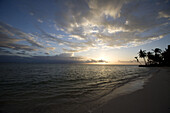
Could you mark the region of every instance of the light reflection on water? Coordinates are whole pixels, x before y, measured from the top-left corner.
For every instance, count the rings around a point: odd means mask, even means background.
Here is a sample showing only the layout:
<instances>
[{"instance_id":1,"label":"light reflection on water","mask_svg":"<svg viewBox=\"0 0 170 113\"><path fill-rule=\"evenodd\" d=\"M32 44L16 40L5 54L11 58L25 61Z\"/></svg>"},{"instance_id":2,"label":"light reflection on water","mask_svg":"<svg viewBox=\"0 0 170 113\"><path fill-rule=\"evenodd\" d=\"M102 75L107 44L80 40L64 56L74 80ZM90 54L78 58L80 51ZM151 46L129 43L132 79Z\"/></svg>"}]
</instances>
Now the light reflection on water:
<instances>
[{"instance_id":1,"label":"light reflection on water","mask_svg":"<svg viewBox=\"0 0 170 113\"><path fill-rule=\"evenodd\" d=\"M39 112L48 113L46 112L55 113L69 113L69 112L73 113L83 111L87 111L93 107L96 105L103 103L102 98L104 98L108 95L112 93L115 89L129 82L148 75L149 69L147 68L140 68L136 66L119 66L97 65L70 64L1 64L0 67L0 107L0 111L9 112L32 112L34 113Z\"/></svg>"}]
</instances>

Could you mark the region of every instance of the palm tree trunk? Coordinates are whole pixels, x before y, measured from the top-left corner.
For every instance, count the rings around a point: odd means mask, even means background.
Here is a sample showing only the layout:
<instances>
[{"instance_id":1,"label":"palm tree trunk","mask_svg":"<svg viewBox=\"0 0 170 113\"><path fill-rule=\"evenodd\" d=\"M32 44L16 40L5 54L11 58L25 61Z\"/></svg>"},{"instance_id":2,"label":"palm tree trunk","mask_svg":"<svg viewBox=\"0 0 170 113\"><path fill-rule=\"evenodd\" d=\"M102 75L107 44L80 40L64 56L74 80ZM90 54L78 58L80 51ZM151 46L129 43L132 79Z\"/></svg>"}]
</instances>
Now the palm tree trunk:
<instances>
[{"instance_id":1,"label":"palm tree trunk","mask_svg":"<svg viewBox=\"0 0 170 113\"><path fill-rule=\"evenodd\" d=\"M145 64L146 66L146 61L145 57L143 57Z\"/></svg>"},{"instance_id":2,"label":"palm tree trunk","mask_svg":"<svg viewBox=\"0 0 170 113\"><path fill-rule=\"evenodd\" d=\"M140 65L142 65L140 61L138 59L137 62L140 63Z\"/></svg>"}]
</instances>

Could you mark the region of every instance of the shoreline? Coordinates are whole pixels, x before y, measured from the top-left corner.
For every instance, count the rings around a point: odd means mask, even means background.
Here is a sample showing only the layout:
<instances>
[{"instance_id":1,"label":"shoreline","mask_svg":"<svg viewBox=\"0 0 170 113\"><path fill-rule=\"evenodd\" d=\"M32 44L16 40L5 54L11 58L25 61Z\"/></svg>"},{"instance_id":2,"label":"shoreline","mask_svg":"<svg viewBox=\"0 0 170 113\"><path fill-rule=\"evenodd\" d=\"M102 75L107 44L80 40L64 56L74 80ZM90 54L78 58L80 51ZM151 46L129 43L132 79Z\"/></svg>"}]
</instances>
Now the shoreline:
<instances>
[{"instance_id":1,"label":"shoreline","mask_svg":"<svg viewBox=\"0 0 170 113\"><path fill-rule=\"evenodd\" d=\"M149 78L146 84L144 84L143 88L131 93L123 95L117 97L112 99L102 106L92 112L93 113L169 113L170 111L170 87L169 89L170 83L170 68L168 67L160 67L158 72L156 73L151 73L154 75Z\"/></svg>"}]
</instances>

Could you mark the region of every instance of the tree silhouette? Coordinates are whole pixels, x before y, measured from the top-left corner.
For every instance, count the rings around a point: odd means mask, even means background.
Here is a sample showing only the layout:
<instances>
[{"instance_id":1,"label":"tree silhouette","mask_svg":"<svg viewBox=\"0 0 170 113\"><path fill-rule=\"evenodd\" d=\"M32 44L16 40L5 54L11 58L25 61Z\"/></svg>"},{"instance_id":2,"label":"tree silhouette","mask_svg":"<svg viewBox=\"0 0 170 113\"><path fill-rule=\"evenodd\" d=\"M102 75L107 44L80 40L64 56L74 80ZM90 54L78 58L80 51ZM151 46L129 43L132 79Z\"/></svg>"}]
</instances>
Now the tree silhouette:
<instances>
[{"instance_id":1,"label":"tree silhouette","mask_svg":"<svg viewBox=\"0 0 170 113\"><path fill-rule=\"evenodd\" d=\"M162 50L158 48L153 49L151 50L155 53L154 60L155 62L161 64L162 62L161 54Z\"/></svg>"},{"instance_id":2,"label":"tree silhouette","mask_svg":"<svg viewBox=\"0 0 170 113\"><path fill-rule=\"evenodd\" d=\"M141 64L138 59L138 57L133 57L138 61L136 62L140 63L140 66Z\"/></svg>"},{"instance_id":3,"label":"tree silhouette","mask_svg":"<svg viewBox=\"0 0 170 113\"><path fill-rule=\"evenodd\" d=\"M151 50L156 54L154 55L159 54L163 51L161 49L157 48Z\"/></svg>"},{"instance_id":4,"label":"tree silhouette","mask_svg":"<svg viewBox=\"0 0 170 113\"><path fill-rule=\"evenodd\" d=\"M161 55L162 55L163 64L168 65L170 65L170 49L165 49L165 51L163 51Z\"/></svg>"},{"instance_id":5,"label":"tree silhouette","mask_svg":"<svg viewBox=\"0 0 170 113\"><path fill-rule=\"evenodd\" d=\"M138 53L140 58L143 58L146 66L147 63L146 62L145 56L146 58L146 52L145 51L147 50L144 50L140 49L139 53Z\"/></svg>"},{"instance_id":6,"label":"tree silhouette","mask_svg":"<svg viewBox=\"0 0 170 113\"><path fill-rule=\"evenodd\" d=\"M154 62L154 54L153 56L152 52L147 52L148 64L153 64Z\"/></svg>"},{"instance_id":7,"label":"tree silhouette","mask_svg":"<svg viewBox=\"0 0 170 113\"><path fill-rule=\"evenodd\" d=\"M140 50L138 53L140 58L143 58L145 63L146 66L147 64L147 68L149 66L170 66L170 45L168 45L168 49L165 48L165 51L162 51L162 50L158 48L152 49L153 52L147 52L146 54L146 51L141 49ZM141 64L138 59L138 57L135 57L136 60L138 60L136 61L140 63L140 66L145 66L143 65L141 65ZM145 57L147 57L147 63L145 58ZM154 55L153 53L154 51Z\"/></svg>"}]
</instances>

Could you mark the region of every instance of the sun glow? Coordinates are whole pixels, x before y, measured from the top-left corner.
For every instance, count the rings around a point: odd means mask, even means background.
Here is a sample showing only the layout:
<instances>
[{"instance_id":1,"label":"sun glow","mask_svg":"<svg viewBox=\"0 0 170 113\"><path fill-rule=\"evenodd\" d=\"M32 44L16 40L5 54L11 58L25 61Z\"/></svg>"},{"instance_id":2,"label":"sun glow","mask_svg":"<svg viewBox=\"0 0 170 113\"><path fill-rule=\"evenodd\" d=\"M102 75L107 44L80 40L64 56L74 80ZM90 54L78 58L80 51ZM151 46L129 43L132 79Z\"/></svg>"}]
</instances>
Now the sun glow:
<instances>
[{"instance_id":1,"label":"sun glow","mask_svg":"<svg viewBox=\"0 0 170 113\"><path fill-rule=\"evenodd\" d=\"M102 56L97 57L99 58L95 58L98 60L109 61L110 59L110 58L104 55Z\"/></svg>"},{"instance_id":2,"label":"sun glow","mask_svg":"<svg viewBox=\"0 0 170 113\"><path fill-rule=\"evenodd\" d=\"M100 65L105 64L110 64L107 62L100 62L96 63L92 63L95 64L102 64Z\"/></svg>"},{"instance_id":3,"label":"sun glow","mask_svg":"<svg viewBox=\"0 0 170 113\"><path fill-rule=\"evenodd\" d=\"M92 64L109 64L109 57L108 57L104 55L101 55L103 56L99 56L98 58L95 58L98 62Z\"/></svg>"}]
</instances>

